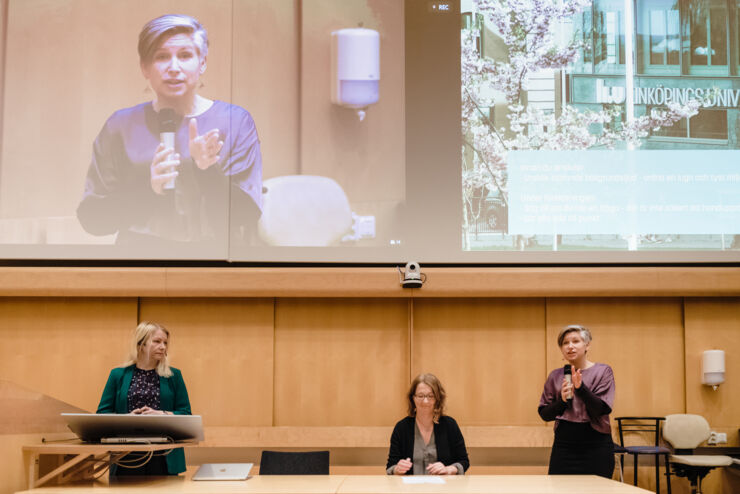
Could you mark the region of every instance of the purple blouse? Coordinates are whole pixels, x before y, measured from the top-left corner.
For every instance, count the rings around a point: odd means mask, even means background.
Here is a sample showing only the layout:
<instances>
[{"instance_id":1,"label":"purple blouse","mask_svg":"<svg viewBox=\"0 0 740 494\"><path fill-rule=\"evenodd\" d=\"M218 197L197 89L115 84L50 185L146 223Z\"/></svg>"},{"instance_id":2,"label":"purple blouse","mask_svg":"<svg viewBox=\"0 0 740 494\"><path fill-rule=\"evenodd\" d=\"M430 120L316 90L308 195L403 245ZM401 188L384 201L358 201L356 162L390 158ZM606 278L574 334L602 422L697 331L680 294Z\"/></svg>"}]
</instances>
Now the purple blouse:
<instances>
[{"instance_id":1,"label":"purple blouse","mask_svg":"<svg viewBox=\"0 0 740 494\"><path fill-rule=\"evenodd\" d=\"M241 107L215 100L210 108L196 117L200 134L217 127L224 142L219 161L204 171L198 168L189 154L188 118L180 118L175 137L175 151L181 155L175 189L162 195L154 194L150 184L150 167L156 149L160 142L158 116L150 102L117 111L108 119L94 142L92 158L86 178L83 197L76 213L84 229L94 235L118 234L118 243L129 234L135 238L142 235L169 240L192 242L226 239L229 232L230 210L235 211L232 222L245 210L253 212L249 217L256 223L262 203L262 165L259 139L254 121L249 113Z\"/></svg>"},{"instance_id":2,"label":"purple blouse","mask_svg":"<svg viewBox=\"0 0 740 494\"><path fill-rule=\"evenodd\" d=\"M597 397L604 401L609 407L613 408L615 385L613 372L609 364L595 363L592 367L582 370L583 384ZM596 431L607 434L612 433L608 414L601 415L593 418L588 415L584 401L575 393L571 404L561 415L556 417L555 429L561 419L572 422L589 422ZM539 406L546 406L558 399L565 370L561 367L551 372L545 383Z\"/></svg>"}]
</instances>

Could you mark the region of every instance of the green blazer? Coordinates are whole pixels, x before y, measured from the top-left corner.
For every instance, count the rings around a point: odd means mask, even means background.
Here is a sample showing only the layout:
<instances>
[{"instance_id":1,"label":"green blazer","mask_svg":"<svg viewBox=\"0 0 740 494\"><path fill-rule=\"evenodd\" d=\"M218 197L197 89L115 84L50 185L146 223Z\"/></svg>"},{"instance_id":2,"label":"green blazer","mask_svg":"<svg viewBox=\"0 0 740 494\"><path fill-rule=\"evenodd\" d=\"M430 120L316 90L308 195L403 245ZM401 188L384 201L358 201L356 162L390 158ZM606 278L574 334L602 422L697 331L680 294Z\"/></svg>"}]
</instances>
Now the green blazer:
<instances>
[{"instance_id":1,"label":"green blazer","mask_svg":"<svg viewBox=\"0 0 740 494\"><path fill-rule=\"evenodd\" d=\"M128 394L135 366L131 365L127 367L120 367L112 369L106 384L96 413L115 413L124 414L128 413ZM191 415L191 410L187 390L180 371L175 368L171 368L173 375L168 378L159 376L160 386L160 402L162 410L184 415ZM183 448L175 448L166 458L168 473L172 475L176 475L186 470L185 458Z\"/></svg>"}]
</instances>

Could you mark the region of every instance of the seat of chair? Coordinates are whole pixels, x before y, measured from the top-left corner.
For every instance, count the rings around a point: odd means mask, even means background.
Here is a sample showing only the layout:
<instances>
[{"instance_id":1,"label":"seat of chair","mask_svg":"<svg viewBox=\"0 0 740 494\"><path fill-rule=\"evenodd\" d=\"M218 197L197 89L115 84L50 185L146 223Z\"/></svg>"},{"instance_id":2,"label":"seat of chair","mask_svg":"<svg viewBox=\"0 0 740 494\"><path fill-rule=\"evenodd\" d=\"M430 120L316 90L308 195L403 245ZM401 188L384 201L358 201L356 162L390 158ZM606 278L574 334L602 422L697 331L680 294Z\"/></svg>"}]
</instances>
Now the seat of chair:
<instances>
[{"instance_id":1,"label":"seat of chair","mask_svg":"<svg viewBox=\"0 0 740 494\"><path fill-rule=\"evenodd\" d=\"M637 454L669 454L673 451L668 448L659 446L627 446L623 448L628 452L626 453Z\"/></svg>"},{"instance_id":2,"label":"seat of chair","mask_svg":"<svg viewBox=\"0 0 740 494\"><path fill-rule=\"evenodd\" d=\"M669 458L671 462L690 466L701 467L718 467L729 466L734 462L732 457L721 455L673 455Z\"/></svg>"}]
</instances>

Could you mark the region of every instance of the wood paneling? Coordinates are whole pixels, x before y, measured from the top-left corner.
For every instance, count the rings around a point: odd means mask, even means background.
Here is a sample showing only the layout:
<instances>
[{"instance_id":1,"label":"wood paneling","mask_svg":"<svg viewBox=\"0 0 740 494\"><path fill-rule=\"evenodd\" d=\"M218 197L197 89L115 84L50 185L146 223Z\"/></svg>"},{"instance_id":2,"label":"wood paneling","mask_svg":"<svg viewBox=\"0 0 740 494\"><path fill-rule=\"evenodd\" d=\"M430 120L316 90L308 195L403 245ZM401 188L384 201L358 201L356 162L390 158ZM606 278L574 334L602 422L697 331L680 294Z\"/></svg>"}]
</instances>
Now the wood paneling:
<instances>
[{"instance_id":1,"label":"wood paneling","mask_svg":"<svg viewBox=\"0 0 740 494\"><path fill-rule=\"evenodd\" d=\"M316 426L391 425L404 416L404 394L408 386L409 356L407 301L391 299L339 300L334 299L296 300L285 299L276 301L275 332L275 401L274 426Z\"/></svg>"},{"instance_id":2,"label":"wood paneling","mask_svg":"<svg viewBox=\"0 0 740 494\"><path fill-rule=\"evenodd\" d=\"M0 272L0 296L67 297L117 297L162 296L166 294L165 287L165 268L78 268L34 267L1 267Z\"/></svg>"},{"instance_id":3,"label":"wood paneling","mask_svg":"<svg viewBox=\"0 0 740 494\"><path fill-rule=\"evenodd\" d=\"M319 427L313 426L237 427L216 427L206 426L206 441L201 443L198 447L252 447L275 448L286 447L310 449L331 448L376 448L387 449L393 426L329 426ZM534 426L461 426L467 448L535 448L550 447L552 443L552 426L541 424Z\"/></svg>"},{"instance_id":4,"label":"wood paneling","mask_svg":"<svg viewBox=\"0 0 740 494\"><path fill-rule=\"evenodd\" d=\"M634 299L612 298L608 299L547 299L547 367L549 371L565 363L557 343L557 334L567 324L583 324L591 330L593 338L588 356L592 361L607 363L612 367L615 376L616 394L612 417L621 416L660 416L671 413L681 413L684 409L683 346L683 319L681 299Z\"/></svg>"},{"instance_id":5,"label":"wood paneling","mask_svg":"<svg viewBox=\"0 0 740 494\"><path fill-rule=\"evenodd\" d=\"M160 322L173 332L170 352L172 364L183 372L193 412L203 416L204 423L210 426L263 426L272 424L273 380L273 299L142 299L140 306L140 319Z\"/></svg>"},{"instance_id":6,"label":"wood paneling","mask_svg":"<svg viewBox=\"0 0 740 494\"><path fill-rule=\"evenodd\" d=\"M449 414L463 424L522 425L542 425L537 412L537 406L545 373L545 351L543 326L545 318L544 299L442 299L438 300L414 300L413 374L430 371L439 377L447 391Z\"/></svg>"},{"instance_id":7,"label":"wood paneling","mask_svg":"<svg viewBox=\"0 0 740 494\"><path fill-rule=\"evenodd\" d=\"M703 295L708 296L733 295L740 292L740 268L736 267L592 267L458 268L422 268L428 276L427 284L414 296L423 297L570 297L638 296L642 297Z\"/></svg>"},{"instance_id":8,"label":"wood paneling","mask_svg":"<svg viewBox=\"0 0 740 494\"><path fill-rule=\"evenodd\" d=\"M737 433L740 426L740 395L737 391L740 381L740 298L698 299L685 299L685 351L686 409L687 413L696 413L704 416L712 427L728 427L733 429L728 438L730 443L738 444ZM725 350L725 382L715 392L711 387L702 385L702 351L716 349Z\"/></svg>"},{"instance_id":9,"label":"wood paneling","mask_svg":"<svg viewBox=\"0 0 740 494\"><path fill-rule=\"evenodd\" d=\"M356 297L432 298L511 297L578 297L583 298L643 296L647 297L712 295L717 296L736 296L740 291L740 268L695 267L691 268L652 267L638 268L611 267L597 268L421 268L429 277L422 289L401 289L397 268L392 267L340 267L318 268L293 267L275 268L246 267L242 268L163 268L4 267L0 267L0 296L65 296L88 297L100 296L239 297Z\"/></svg>"},{"instance_id":10,"label":"wood paneling","mask_svg":"<svg viewBox=\"0 0 740 494\"><path fill-rule=\"evenodd\" d=\"M136 299L75 299L53 298L48 299L0 298L0 368L0 379L12 382L29 389L68 403L76 407L91 411L96 409L110 369L122 363L126 359L130 334L136 326L137 306Z\"/></svg>"}]
</instances>

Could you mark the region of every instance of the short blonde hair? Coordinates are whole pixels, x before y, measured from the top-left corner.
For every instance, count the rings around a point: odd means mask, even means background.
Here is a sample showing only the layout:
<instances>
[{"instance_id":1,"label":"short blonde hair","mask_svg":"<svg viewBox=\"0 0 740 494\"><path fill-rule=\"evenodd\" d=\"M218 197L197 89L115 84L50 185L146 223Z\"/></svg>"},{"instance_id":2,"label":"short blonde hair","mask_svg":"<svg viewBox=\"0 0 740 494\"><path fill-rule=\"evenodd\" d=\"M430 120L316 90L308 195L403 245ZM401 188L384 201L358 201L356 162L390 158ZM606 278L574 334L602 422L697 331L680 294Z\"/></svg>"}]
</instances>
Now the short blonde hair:
<instances>
[{"instance_id":1,"label":"short blonde hair","mask_svg":"<svg viewBox=\"0 0 740 494\"><path fill-rule=\"evenodd\" d=\"M433 419L434 423L438 423L440 418L444 413L446 398L446 393L439 379L434 374L428 373L424 373L417 376L412 382L407 395L408 401L408 416L412 417L416 417L416 406L414 400L414 395L419 384L423 383L431 388L435 398L435 405L433 413Z\"/></svg>"},{"instance_id":2,"label":"short blonde hair","mask_svg":"<svg viewBox=\"0 0 740 494\"><path fill-rule=\"evenodd\" d=\"M198 50L200 58L206 58L208 51L208 36L205 29L198 20L190 16L181 14L167 14L151 20L144 25L139 35L138 50L140 62L148 64L152 59L155 52L161 45L164 39L179 34L188 34L192 39Z\"/></svg>"},{"instance_id":3,"label":"short blonde hair","mask_svg":"<svg viewBox=\"0 0 740 494\"><path fill-rule=\"evenodd\" d=\"M590 331L587 327L580 325L569 325L562 329L558 335L557 341L559 347L562 347L564 339L566 335L572 332L579 332L582 339L588 345L592 340L592 336Z\"/></svg>"},{"instance_id":4,"label":"short blonde hair","mask_svg":"<svg viewBox=\"0 0 740 494\"><path fill-rule=\"evenodd\" d=\"M129 360L123 364L123 368L137 363L139 352L142 346L148 343L154 333L159 330L163 331L167 337L168 348L169 347L170 337L169 331L162 325L155 323L146 321L142 321L134 331L129 350ZM173 374L169 364L169 356L167 352L162 360L160 360L156 368L157 374L163 377L171 377Z\"/></svg>"}]
</instances>

